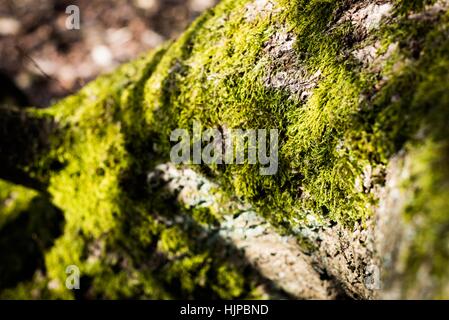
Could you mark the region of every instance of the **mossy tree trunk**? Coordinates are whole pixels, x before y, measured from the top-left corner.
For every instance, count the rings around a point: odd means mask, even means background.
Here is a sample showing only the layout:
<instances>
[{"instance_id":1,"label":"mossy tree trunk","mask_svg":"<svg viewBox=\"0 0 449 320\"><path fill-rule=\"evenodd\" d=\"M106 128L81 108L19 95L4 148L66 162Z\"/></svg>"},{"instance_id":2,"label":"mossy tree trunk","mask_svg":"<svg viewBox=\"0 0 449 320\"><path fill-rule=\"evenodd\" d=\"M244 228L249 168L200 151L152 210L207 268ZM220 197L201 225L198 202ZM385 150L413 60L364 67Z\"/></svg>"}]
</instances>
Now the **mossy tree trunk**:
<instances>
[{"instance_id":1,"label":"mossy tree trunk","mask_svg":"<svg viewBox=\"0 0 449 320\"><path fill-rule=\"evenodd\" d=\"M1 297L28 296L29 288L35 289L32 297L69 298L77 297L218 298L284 297L303 298L336 298L346 296L357 298L449 298L449 252L448 169L449 75L449 18L447 1L312 1L226 0L204 14L176 41L123 66L111 74L99 78L74 95L45 110L28 109L21 111L1 109L0 178L42 191L64 213L65 225L53 244L40 249L46 270L2 287ZM273 176L261 176L257 164L173 166L170 162L170 133L177 128L191 129L196 120L206 128L233 129L279 129L279 171ZM75 264L81 269L83 290L75 292L65 289L66 267ZM18 216L29 199L8 209L8 216ZM5 275L10 271L6 265L1 268Z\"/></svg>"}]
</instances>

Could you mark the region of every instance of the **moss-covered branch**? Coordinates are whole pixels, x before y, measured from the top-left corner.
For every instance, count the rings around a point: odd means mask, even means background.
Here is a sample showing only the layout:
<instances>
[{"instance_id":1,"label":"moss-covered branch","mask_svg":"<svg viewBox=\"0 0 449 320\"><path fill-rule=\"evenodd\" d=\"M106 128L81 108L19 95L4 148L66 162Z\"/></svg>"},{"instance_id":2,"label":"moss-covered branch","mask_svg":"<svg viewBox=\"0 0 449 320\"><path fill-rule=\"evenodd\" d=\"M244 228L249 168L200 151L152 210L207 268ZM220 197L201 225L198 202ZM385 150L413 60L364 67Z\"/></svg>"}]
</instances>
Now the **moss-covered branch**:
<instances>
[{"instance_id":1,"label":"moss-covered branch","mask_svg":"<svg viewBox=\"0 0 449 320\"><path fill-rule=\"evenodd\" d=\"M302 287L296 297L336 297L343 295L359 298L387 297L410 298L447 298L449 278L447 270L449 212L446 205L449 176L448 164L449 80L449 18L447 1L282 1L223 0L218 6L202 15L179 39L94 81L78 93L39 113L41 117L54 119L60 131L46 156L36 162L33 149L45 150L49 143L30 131L12 130L12 138L31 149L7 149L7 156L0 156L13 168L24 168L35 179L43 176L53 203L63 211L66 222L62 236L45 253L46 274L3 292L6 297L24 293L30 287L39 287L39 296L74 297L64 286L65 266L75 264L82 268L84 297L212 297L231 298L283 296L286 289L258 269L247 254L231 256L239 247L218 236L228 222L243 212L254 211L276 228L277 232L294 238L312 268L303 277L317 282L317 288ZM190 129L196 120L205 127L227 129L279 129L279 170L275 176L261 176L255 165L191 165L193 169L217 184L200 201L186 205L186 196L193 188L181 187L170 166L160 167L168 162L171 147L170 134L176 128ZM364 283L370 266L378 267L381 286L370 287ZM14 113L3 120L9 126L8 117L20 122ZM205 183L201 180L193 189L201 189Z\"/></svg>"}]
</instances>

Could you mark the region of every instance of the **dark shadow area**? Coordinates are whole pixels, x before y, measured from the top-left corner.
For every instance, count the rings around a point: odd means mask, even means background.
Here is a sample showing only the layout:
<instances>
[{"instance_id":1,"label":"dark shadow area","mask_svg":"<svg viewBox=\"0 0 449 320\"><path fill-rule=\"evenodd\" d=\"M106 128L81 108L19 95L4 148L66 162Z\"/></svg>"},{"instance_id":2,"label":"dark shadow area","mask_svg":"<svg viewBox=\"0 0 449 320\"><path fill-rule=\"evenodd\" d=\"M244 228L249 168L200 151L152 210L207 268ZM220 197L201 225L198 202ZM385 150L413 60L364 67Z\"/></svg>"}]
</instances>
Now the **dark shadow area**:
<instances>
[{"instance_id":1,"label":"dark shadow area","mask_svg":"<svg viewBox=\"0 0 449 320\"><path fill-rule=\"evenodd\" d=\"M19 88L13 79L6 73L0 70L0 105L10 105L20 107L24 107L29 104L29 100L26 94L23 90Z\"/></svg>"},{"instance_id":2,"label":"dark shadow area","mask_svg":"<svg viewBox=\"0 0 449 320\"><path fill-rule=\"evenodd\" d=\"M61 211L51 204L48 199L41 196L36 196L31 202L28 209L20 214L17 218L7 223L0 231L0 289L16 286L19 282L30 280L37 269L45 271L44 252L53 245L55 239L62 234L64 219Z\"/></svg>"},{"instance_id":3,"label":"dark shadow area","mask_svg":"<svg viewBox=\"0 0 449 320\"><path fill-rule=\"evenodd\" d=\"M134 0L130 1L116 0L49 0L31 1L1 0L0 5L0 20L5 21L6 25L0 32L0 68L27 94L30 104L37 107L47 107L54 101L75 92L100 74L110 71L118 65L135 58L144 52L155 48L167 40L175 38L205 9L215 4L217 0ZM66 11L70 5L78 6L80 14L80 29L68 29L65 22L69 16ZM100 53L107 55L104 60Z\"/></svg>"}]
</instances>

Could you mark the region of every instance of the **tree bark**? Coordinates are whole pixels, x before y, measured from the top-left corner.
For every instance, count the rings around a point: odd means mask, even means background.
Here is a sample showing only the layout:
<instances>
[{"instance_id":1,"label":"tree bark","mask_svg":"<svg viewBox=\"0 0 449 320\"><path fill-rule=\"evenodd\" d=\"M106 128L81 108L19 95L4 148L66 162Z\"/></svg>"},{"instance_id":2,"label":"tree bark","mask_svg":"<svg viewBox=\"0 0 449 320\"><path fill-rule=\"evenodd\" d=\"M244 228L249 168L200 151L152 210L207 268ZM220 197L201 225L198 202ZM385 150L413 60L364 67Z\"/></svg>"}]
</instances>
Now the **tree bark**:
<instances>
[{"instance_id":1,"label":"tree bark","mask_svg":"<svg viewBox=\"0 0 449 320\"><path fill-rule=\"evenodd\" d=\"M0 110L0 127L1 131L0 148L0 178L18 184L41 191L46 191L46 178L44 174L45 168L36 168L36 163L40 160L53 148L57 148L56 144L51 145L50 140L58 136L56 125L52 118L48 116L42 117L33 112L29 112L25 109L18 109L2 107Z\"/></svg>"}]
</instances>

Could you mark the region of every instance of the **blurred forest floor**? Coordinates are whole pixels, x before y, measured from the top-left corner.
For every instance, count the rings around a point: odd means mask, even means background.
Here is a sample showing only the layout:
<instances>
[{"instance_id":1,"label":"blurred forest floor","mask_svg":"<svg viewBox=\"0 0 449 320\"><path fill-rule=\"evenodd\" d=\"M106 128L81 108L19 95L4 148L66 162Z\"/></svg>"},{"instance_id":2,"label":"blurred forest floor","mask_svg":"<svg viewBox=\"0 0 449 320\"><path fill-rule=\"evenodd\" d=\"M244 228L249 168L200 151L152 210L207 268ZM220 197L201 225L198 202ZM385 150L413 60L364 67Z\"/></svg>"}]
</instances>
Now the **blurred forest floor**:
<instances>
[{"instance_id":1,"label":"blurred forest floor","mask_svg":"<svg viewBox=\"0 0 449 320\"><path fill-rule=\"evenodd\" d=\"M121 63L128 61L157 46L168 39L177 37L202 11L214 5L219 0L42 0L0 0L0 104L13 104L19 106L28 106L46 107L56 100L74 92L101 73L109 71ZM81 26L79 30L67 30L66 25L66 8L70 5L77 5L80 9Z\"/></svg>"}]
</instances>

